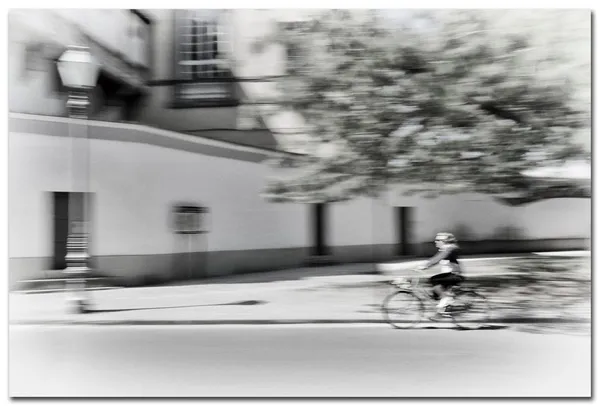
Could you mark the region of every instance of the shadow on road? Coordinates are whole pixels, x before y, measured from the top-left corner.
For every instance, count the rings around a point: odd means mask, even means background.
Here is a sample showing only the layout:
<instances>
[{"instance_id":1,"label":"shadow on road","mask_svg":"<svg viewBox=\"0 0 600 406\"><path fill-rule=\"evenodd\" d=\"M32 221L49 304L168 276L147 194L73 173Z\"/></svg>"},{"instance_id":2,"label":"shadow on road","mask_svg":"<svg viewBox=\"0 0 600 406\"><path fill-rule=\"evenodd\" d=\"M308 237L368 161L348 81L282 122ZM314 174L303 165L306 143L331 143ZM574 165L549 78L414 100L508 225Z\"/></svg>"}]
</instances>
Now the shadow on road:
<instances>
[{"instance_id":1,"label":"shadow on road","mask_svg":"<svg viewBox=\"0 0 600 406\"><path fill-rule=\"evenodd\" d=\"M417 330L437 330L435 329L444 330L469 331L497 330L509 329L509 325L492 325L484 326L476 328L465 328L459 327L455 325L424 325L422 326L416 326L410 329Z\"/></svg>"},{"instance_id":2,"label":"shadow on road","mask_svg":"<svg viewBox=\"0 0 600 406\"><path fill-rule=\"evenodd\" d=\"M195 280L187 280L165 284L165 286L225 284L244 284L302 280L306 278L351 275L372 275L377 273L376 268L376 264L370 263L354 263L350 264L324 264L317 267L308 267L280 270L255 272L242 274L221 276Z\"/></svg>"},{"instance_id":3,"label":"shadow on road","mask_svg":"<svg viewBox=\"0 0 600 406\"><path fill-rule=\"evenodd\" d=\"M463 331L472 331L479 330L477 331L486 330L500 330L507 329L510 327L507 325L490 325L486 326L483 326L476 329L472 329L466 328L455 327L456 330Z\"/></svg>"},{"instance_id":4,"label":"shadow on road","mask_svg":"<svg viewBox=\"0 0 600 406\"><path fill-rule=\"evenodd\" d=\"M128 309L91 309L86 312L90 313L107 313L124 312L146 310L176 309L181 308L206 307L229 306L242 306L259 305L266 304L266 301L258 300L248 300L246 301L242 301L226 303L209 304L191 305L170 306L154 307L126 308Z\"/></svg>"}]
</instances>

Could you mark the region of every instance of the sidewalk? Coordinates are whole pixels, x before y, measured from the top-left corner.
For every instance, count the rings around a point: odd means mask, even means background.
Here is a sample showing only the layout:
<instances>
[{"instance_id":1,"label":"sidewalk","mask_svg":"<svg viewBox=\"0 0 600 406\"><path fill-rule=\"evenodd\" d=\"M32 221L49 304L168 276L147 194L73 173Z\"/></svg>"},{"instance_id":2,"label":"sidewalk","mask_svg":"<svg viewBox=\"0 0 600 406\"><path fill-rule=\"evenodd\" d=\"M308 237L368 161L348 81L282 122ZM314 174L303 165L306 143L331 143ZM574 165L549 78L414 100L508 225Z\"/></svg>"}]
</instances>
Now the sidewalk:
<instances>
[{"instance_id":1,"label":"sidewalk","mask_svg":"<svg viewBox=\"0 0 600 406\"><path fill-rule=\"evenodd\" d=\"M68 323L101 324L266 324L289 323L383 323L380 307L383 300L394 288L385 282L396 276L410 274L414 261L394 265L394 271L382 275L366 274L374 269L372 264L357 264L316 269L312 268L312 275L304 270L295 270L252 275L225 277L192 285L178 285L98 290L89 292L93 310L88 314L72 315L67 313L65 292L35 294L9 293L9 321L13 324L57 324ZM505 323L557 322L581 321L580 317L565 318L563 313L553 312L530 312L524 316L523 311L503 309L492 313L492 322ZM479 263L473 259L477 272L468 272L469 279L507 277L506 273L498 274L497 262L487 263L483 258ZM493 298L489 298L493 309ZM321 276L327 273L331 276Z\"/></svg>"}]
</instances>

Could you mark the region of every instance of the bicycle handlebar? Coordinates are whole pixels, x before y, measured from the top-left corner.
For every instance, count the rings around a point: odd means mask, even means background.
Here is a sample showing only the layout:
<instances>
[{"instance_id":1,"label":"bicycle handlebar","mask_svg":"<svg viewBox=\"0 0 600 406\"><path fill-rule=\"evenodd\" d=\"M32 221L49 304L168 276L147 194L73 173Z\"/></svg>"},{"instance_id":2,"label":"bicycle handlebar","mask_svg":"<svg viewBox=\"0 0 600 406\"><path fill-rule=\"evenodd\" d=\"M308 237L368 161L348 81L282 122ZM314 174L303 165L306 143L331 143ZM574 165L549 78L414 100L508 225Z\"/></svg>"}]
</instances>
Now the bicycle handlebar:
<instances>
[{"instance_id":1,"label":"bicycle handlebar","mask_svg":"<svg viewBox=\"0 0 600 406\"><path fill-rule=\"evenodd\" d=\"M400 279L404 279L409 282L413 285L415 285L415 286L419 284L420 278L414 276L403 277L393 279L387 282L392 285L398 285L397 281ZM412 267L411 271L422 275L425 271L423 269L413 268Z\"/></svg>"}]
</instances>

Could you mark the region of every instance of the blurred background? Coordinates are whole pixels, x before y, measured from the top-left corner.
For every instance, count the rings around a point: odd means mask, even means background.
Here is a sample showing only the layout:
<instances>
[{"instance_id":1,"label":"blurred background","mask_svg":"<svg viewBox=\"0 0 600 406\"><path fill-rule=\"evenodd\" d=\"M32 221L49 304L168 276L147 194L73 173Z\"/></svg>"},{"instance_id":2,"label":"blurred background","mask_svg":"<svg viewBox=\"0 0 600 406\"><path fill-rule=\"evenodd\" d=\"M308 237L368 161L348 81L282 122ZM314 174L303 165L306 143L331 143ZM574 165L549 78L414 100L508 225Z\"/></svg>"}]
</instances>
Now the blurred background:
<instances>
[{"instance_id":1,"label":"blurred background","mask_svg":"<svg viewBox=\"0 0 600 406\"><path fill-rule=\"evenodd\" d=\"M438 231L453 232L466 258L466 272L496 308L495 319L530 326L535 330L577 318L589 328L591 291L591 11L580 9L492 10L164 9L12 9L8 15L9 133L9 257L10 319L14 324L101 323L162 325L166 323L227 324L313 321L381 323L380 303L390 290L387 279L410 274L410 267L437 252L433 240ZM14 330L14 391L23 395L57 393L137 395L228 393L219 382L204 392L186 380L149 390L119 385L97 371L97 381L68 388L57 382L30 381L26 372L64 356L69 341L79 351L64 368L86 374L85 365L101 362L88 352L96 345L117 359L139 342L138 333L90 332L55 330L51 344L23 330ZM157 326L130 365L153 365L156 348L170 347L179 369L194 370L184 359L194 336L174 334L175 350ZM575 348L579 343L549 339L542 344L524 340L508 370L552 371L531 348ZM556 380L578 377L576 383L563 385L566 394L587 393L586 346ZM341 346L356 358L333 355L331 368L347 368L379 334L340 330L339 340L357 333L358 348ZM355 393L436 394L417 384L397 392L385 378ZM470 335L469 377L476 377L489 348ZM427 330L412 338L428 348L408 347L434 362L436 351ZM514 376L515 394L545 395L542 383L525 386ZM241 343L222 341L226 333L213 333L205 348L240 348ZM480 377L480 394L511 394ZM354 385L323 388L316 382L313 393L338 395ZM291 343L307 349L312 338L310 330ZM250 347L275 338L251 332ZM442 395L463 393L447 382L438 388ZM239 393L264 395L265 386L249 386ZM327 341L316 353L331 354L337 345ZM387 335L379 351L396 345ZM150 374L134 382L156 382ZM519 336L507 336L504 342L521 342ZM454 355L465 353L451 340ZM206 378L204 369L188 375ZM281 384L291 392L302 386ZM582 330L571 325L562 332Z\"/></svg>"},{"instance_id":2,"label":"blurred background","mask_svg":"<svg viewBox=\"0 0 600 406\"><path fill-rule=\"evenodd\" d=\"M431 241L437 230L455 232L468 252L478 253L590 248L590 92L591 18L586 10L426 10L159 10L59 9L55 10L12 10L9 16L10 286L64 270L70 205L72 220L86 221L94 272L132 284L295 267L312 262L361 262L434 253ZM68 121L67 92L55 63L69 45L86 45L100 67L89 94L88 120Z\"/></svg>"}]
</instances>

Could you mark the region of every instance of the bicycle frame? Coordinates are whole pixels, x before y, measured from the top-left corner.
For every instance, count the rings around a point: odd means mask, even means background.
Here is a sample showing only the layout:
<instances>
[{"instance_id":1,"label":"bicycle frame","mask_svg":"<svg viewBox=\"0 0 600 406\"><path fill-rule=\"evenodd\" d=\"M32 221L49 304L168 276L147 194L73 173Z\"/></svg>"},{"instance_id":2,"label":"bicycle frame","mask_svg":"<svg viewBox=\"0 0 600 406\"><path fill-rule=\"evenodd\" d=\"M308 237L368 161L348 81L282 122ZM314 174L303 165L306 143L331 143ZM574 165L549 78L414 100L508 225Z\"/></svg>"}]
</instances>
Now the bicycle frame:
<instances>
[{"instance_id":1,"label":"bicycle frame","mask_svg":"<svg viewBox=\"0 0 600 406\"><path fill-rule=\"evenodd\" d=\"M410 283L410 287L402 287L398 285L394 284L397 290L402 291L408 291L413 294L420 299L432 303L436 303L435 299L431 297L433 287L424 284L420 281L425 278L419 276L413 276L411 277L407 277ZM453 296L462 290L459 286L453 286L446 291ZM426 277L425 279L428 281Z\"/></svg>"},{"instance_id":2,"label":"bicycle frame","mask_svg":"<svg viewBox=\"0 0 600 406\"><path fill-rule=\"evenodd\" d=\"M395 292L389 294L384 301L383 308L387 318L388 317L387 306L388 300L400 293L406 293L412 295L421 303L420 312L424 311L426 306L428 307L427 303L434 304L438 301L432 297L433 289L427 284L428 278L419 275L399 278L389 282L395 287ZM448 303L445 309L444 315L451 318L456 325L464 329L466 321L456 318L471 311L472 305L470 301L465 302L458 297L477 297L483 300L485 319L489 316L489 308L486 298L471 289L465 289L458 285L454 285L447 290L450 294L453 300ZM388 319L388 322L398 328L398 326Z\"/></svg>"}]
</instances>

